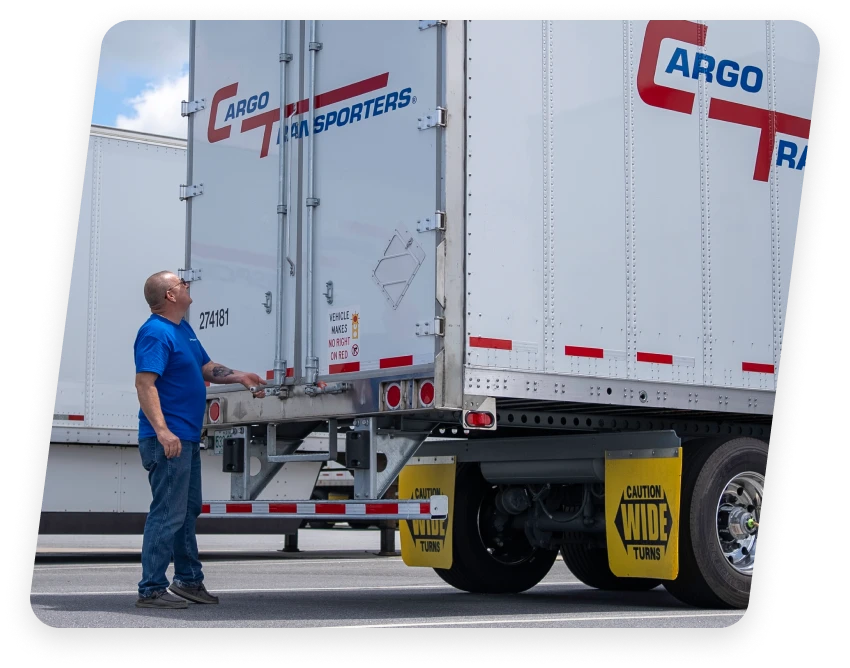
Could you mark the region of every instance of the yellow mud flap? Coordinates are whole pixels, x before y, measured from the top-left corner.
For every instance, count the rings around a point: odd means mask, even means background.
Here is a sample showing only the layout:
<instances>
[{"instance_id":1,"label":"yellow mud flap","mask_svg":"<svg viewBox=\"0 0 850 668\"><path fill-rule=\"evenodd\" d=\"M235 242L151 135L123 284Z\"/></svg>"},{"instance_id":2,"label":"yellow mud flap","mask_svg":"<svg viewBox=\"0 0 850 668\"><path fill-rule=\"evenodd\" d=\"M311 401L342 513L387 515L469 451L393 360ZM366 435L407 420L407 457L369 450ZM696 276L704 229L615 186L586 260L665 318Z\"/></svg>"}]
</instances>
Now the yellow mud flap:
<instances>
[{"instance_id":1,"label":"yellow mud flap","mask_svg":"<svg viewBox=\"0 0 850 668\"><path fill-rule=\"evenodd\" d=\"M605 518L609 565L614 575L621 577L634 577L672 580L677 577L679 566L678 559L681 475L682 466L681 447L646 450L607 451L605 458Z\"/></svg>"},{"instance_id":2,"label":"yellow mud flap","mask_svg":"<svg viewBox=\"0 0 850 668\"><path fill-rule=\"evenodd\" d=\"M452 525L456 462L455 457L446 456L442 457L413 457L402 470L399 476L398 499L426 500L435 495L444 495L448 497L448 513L445 520L400 520L401 551L404 563L409 566L416 566L449 569L452 565Z\"/></svg>"}]
</instances>

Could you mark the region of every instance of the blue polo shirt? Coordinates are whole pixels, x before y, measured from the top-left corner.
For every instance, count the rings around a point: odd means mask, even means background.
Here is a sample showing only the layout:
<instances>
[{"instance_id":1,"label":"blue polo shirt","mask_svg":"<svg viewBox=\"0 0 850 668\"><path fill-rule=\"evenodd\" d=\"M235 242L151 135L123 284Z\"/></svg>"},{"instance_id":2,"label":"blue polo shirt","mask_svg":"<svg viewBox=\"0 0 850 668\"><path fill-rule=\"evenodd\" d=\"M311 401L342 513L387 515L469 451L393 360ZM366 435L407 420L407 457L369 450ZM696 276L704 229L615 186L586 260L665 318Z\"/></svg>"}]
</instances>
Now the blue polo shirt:
<instances>
[{"instance_id":1,"label":"blue polo shirt","mask_svg":"<svg viewBox=\"0 0 850 668\"><path fill-rule=\"evenodd\" d=\"M136 373L151 372L159 376L155 382L166 424L169 430L182 440L198 442L202 431L206 397L206 388L201 369L210 359L188 322L181 320L179 325L158 314L152 314L139 330L134 345ZM139 438L155 437L155 432L141 408L139 414Z\"/></svg>"}]
</instances>

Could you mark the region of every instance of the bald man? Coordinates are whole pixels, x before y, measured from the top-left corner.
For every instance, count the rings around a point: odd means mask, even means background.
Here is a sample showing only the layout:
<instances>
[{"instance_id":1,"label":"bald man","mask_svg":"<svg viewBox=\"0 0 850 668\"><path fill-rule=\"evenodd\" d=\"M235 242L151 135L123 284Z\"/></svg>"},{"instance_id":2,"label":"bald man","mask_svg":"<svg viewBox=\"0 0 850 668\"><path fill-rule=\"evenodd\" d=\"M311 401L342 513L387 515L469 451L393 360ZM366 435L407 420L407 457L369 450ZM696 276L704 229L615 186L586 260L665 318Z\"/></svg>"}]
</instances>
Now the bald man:
<instances>
[{"instance_id":1,"label":"bald man","mask_svg":"<svg viewBox=\"0 0 850 668\"><path fill-rule=\"evenodd\" d=\"M218 603L218 599L206 590L196 542L195 525L202 508L200 445L206 396L205 382L225 384L239 383L248 388L258 388L266 383L257 374L237 371L211 361L188 322L183 319L192 301L187 283L172 272L162 271L149 277L144 286L144 295L152 314L138 332L134 346L137 392L140 404L139 421L139 451L152 490L152 501L145 525L142 552L142 579L139 583L136 607L171 609L187 608L189 601L200 603ZM173 557L175 578L169 588L166 570ZM261 389L253 394L261 399L266 393Z\"/></svg>"}]
</instances>

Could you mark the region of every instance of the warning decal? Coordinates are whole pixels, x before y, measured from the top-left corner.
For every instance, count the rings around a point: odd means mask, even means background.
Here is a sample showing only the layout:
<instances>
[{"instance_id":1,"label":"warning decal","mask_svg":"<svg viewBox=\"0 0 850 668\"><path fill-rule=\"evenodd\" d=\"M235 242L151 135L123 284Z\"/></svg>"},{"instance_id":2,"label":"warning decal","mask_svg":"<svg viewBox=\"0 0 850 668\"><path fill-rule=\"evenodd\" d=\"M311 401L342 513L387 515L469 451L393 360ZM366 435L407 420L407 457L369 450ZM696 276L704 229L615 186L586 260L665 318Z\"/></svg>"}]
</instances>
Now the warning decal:
<instances>
[{"instance_id":1,"label":"warning decal","mask_svg":"<svg viewBox=\"0 0 850 668\"><path fill-rule=\"evenodd\" d=\"M436 568L450 568L452 564L452 542L451 538L455 473L454 457L414 458L403 468L399 477L398 499L428 500L435 495L445 495L449 497L448 514L445 520L406 520L400 523L401 549L404 563L409 566L420 566Z\"/></svg>"},{"instance_id":2,"label":"warning decal","mask_svg":"<svg viewBox=\"0 0 850 668\"><path fill-rule=\"evenodd\" d=\"M671 450L612 452L606 453L605 472L605 506L609 563L613 574L622 577L644 577L673 580L678 575L678 532L681 474L681 448Z\"/></svg>"},{"instance_id":3,"label":"warning decal","mask_svg":"<svg viewBox=\"0 0 850 668\"><path fill-rule=\"evenodd\" d=\"M359 362L362 355L360 333L360 309L356 306L329 310L328 315L328 349L327 360L329 365L345 364Z\"/></svg>"}]
</instances>

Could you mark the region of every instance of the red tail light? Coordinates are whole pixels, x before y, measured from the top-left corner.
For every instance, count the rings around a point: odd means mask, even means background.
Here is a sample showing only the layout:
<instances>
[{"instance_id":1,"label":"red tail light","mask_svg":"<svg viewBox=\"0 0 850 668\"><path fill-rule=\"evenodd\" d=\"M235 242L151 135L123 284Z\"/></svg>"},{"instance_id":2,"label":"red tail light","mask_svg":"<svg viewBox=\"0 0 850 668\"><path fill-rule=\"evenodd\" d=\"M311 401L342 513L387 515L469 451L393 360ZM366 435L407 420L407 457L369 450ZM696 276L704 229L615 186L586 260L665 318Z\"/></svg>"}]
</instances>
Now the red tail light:
<instances>
[{"instance_id":1,"label":"red tail light","mask_svg":"<svg viewBox=\"0 0 850 668\"><path fill-rule=\"evenodd\" d=\"M466 416L466 425L473 428L488 428L494 425L494 416L488 412L469 412Z\"/></svg>"},{"instance_id":2,"label":"red tail light","mask_svg":"<svg viewBox=\"0 0 850 668\"><path fill-rule=\"evenodd\" d=\"M402 393L400 385L394 382L393 384L389 385L386 392L386 405L390 410L394 410L400 407L402 399Z\"/></svg>"},{"instance_id":3,"label":"red tail light","mask_svg":"<svg viewBox=\"0 0 850 668\"><path fill-rule=\"evenodd\" d=\"M419 390L419 398L420 404L424 407L429 407L434 403L435 391L434 384L428 380L421 383Z\"/></svg>"}]
</instances>

